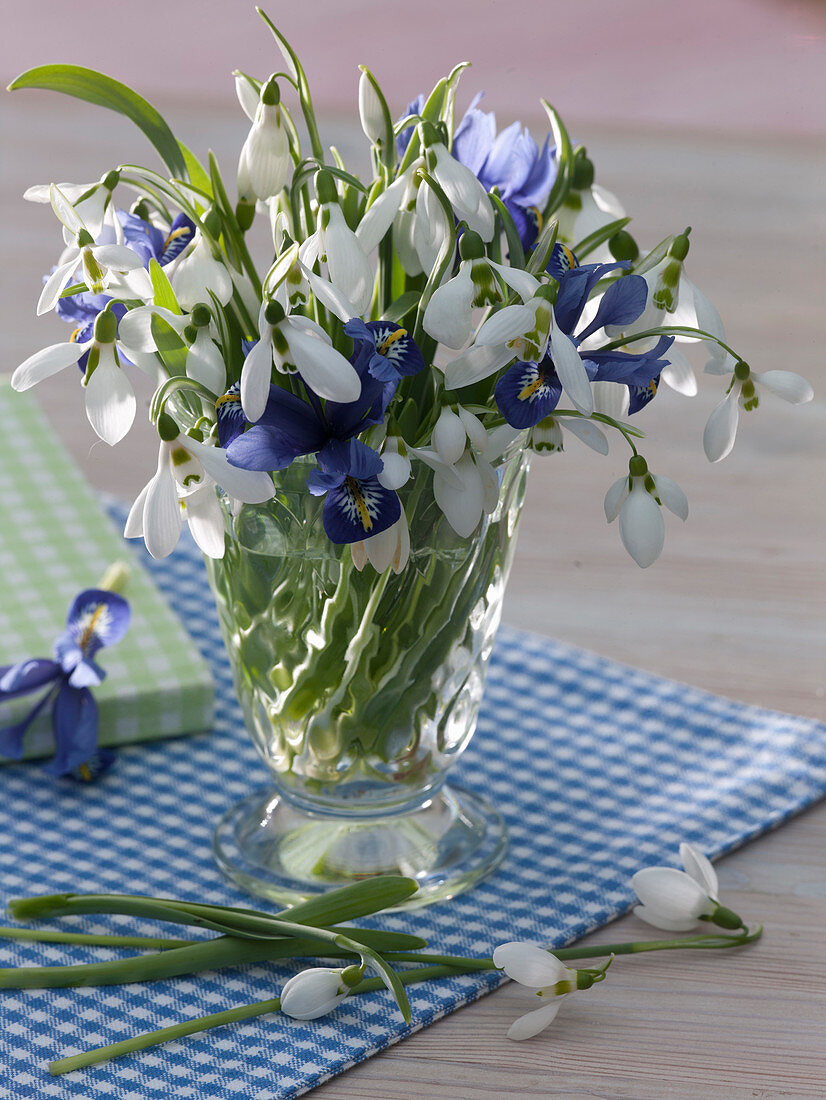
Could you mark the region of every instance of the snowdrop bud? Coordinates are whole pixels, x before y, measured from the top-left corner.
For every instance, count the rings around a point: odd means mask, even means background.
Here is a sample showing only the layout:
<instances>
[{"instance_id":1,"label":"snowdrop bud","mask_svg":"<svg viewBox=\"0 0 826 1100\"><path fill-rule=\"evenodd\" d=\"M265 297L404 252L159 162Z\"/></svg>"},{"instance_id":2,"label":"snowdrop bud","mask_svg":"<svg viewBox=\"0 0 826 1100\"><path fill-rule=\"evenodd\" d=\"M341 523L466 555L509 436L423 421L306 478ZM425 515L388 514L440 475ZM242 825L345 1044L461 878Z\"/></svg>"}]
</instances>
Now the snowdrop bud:
<instances>
[{"instance_id":1,"label":"snowdrop bud","mask_svg":"<svg viewBox=\"0 0 826 1100\"><path fill-rule=\"evenodd\" d=\"M362 129L368 139L375 145L381 145L385 137L385 117L381 100L373 77L364 66L360 66L361 74L359 85L359 113Z\"/></svg>"},{"instance_id":2,"label":"snowdrop bud","mask_svg":"<svg viewBox=\"0 0 826 1100\"><path fill-rule=\"evenodd\" d=\"M467 436L464 424L458 415L449 408L444 407L441 412L432 434L432 445L442 461L449 465L454 465L461 457L464 452Z\"/></svg>"},{"instance_id":3,"label":"snowdrop bud","mask_svg":"<svg viewBox=\"0 0 826 1100\"><path fill-rule=\"evenodd\" d=\"M294 976L284 985L281 994L281 1012L296 1019L305 1020L314 1019L327 1014L349 995L350 985L343 980L344 970L331 968L314 968L305 970Z\"/></svg>"},{"instance_id":4,"label":"snowdrop bud","mask_svg":"<svg viewBox=\"0 0 826 1100\"><path fill-rule=\"evenodd\" d=\"M670 247L666 261L663 265L653 291L652 302L655 307L673 313L677 306L679 285L683 262L688 255L690 226L683 233L676 236Z\"/></svg>"},{"instance_id":5,"label":"snowdrop bud","mask_svg":"<svg viewBox=\"0 0 826 1100\"><path fill-rule=\"evenodd\" d=\"M395 436L389 436L381 455L384 465L377 477L380 484L391 490L396 490L406 484L411 474L411 462L406 453L400 453L399 439Z\"/></svg>"}]
</instances>

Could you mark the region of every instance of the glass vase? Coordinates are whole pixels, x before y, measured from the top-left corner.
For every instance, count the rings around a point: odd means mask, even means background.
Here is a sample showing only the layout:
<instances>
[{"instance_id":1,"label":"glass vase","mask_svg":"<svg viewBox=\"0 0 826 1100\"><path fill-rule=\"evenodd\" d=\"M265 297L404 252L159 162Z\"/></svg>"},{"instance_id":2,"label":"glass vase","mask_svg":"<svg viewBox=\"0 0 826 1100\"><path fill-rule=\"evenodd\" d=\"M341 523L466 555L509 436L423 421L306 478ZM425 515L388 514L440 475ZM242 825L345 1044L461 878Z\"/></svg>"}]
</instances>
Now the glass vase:
<instances>
[{"instance_id":1,"label":"glass vase","mask_svg":"<svg viewBox=\"0 0 826 1100\"><path fill-rule=\"evenodd\" d=\"M216 860L226 875L248 891L285 905L374 874L405 874L420 883L414 904L422 904L461 893L500 864L508 841L502 815L479 795L445 780L474 732L513 553L528 471L528 453L520 449L505 455L496 468L501 490L497 510L483 518L470 539L457 536L434 501L431 472L420 469L416 480L400 491L410 529L410 560L401 574L355 569L350 546L330 543L320 520L323 502L305 489L310 462L299 461L276 476L277 495L264 505L243 505L233 514L224 499L227 534L225 558L206 561L246 726L272 777L272 785L250 794L223 817L213 838Z\"/></svg>"}]
</instances>

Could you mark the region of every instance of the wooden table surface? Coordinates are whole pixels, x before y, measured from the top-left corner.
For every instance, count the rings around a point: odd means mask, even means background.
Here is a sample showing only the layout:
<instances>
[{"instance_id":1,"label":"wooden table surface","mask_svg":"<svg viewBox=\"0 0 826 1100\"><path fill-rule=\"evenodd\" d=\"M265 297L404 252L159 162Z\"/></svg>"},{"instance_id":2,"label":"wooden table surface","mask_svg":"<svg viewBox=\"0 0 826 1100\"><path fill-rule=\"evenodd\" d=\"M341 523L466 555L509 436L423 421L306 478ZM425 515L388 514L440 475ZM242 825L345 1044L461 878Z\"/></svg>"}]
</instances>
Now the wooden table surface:
<instances>
[{"instance_id":1,"label":"wooden table surface","mask_svg":"<svg viewBox=\"0 0 826 1100\"><path fill-rule=\"evenodd\" d=\"M711 378L692 402L665 390L637 420L651 434L644 451L654 469L674 478L688 493L692 512L686 525L669 516L665 553L657 564L643 572L623 553L616 526L606 527L601 500L627 460L617 446L603 459L573 441L564 455L536 460L505 610L506 621L747 702L826 719L824 688L824 512L826 400L823 207L826 154L817 141L734 140L703 133L616 129L587 134L599 181L622 196L643 244L693 224L689 274L719 306L731 341L756 369L791 368L809 377L816 389L815 403L795 410L769 396L760 412L742 418L738 445L730 458L712 467L702 455L701 430L720 390ZM566 1003L551 1030L521 1045L504 1038L508 1023L525 1009L525 994L510 984L316 1090L319 1100L514 1097L716 1098L826 1096L826 921L826 807L821 804L719 864L723 901L767 929L762 943L739 954L654 955L616 960L608 982ZM139 159L142 140L113 117L33 93L0 105L6 160L0 200L4 288L0 301L4 370L67 333L57 320L33 317L41 274L56 260L59 245L51 212L20 201L22 190L32 182L90 179L122 159ZM75 374L68 371L39 390L54 425L96 487L125 496L135 495L155 469L150 433L138 430L114 451L92 440ZM232 165L245 129L237 114L178 107L171 113L179 133L202 152L208 138L225 165ZM595 939L649 938L645 926L631 916L596 934ZM333 135L346 156L361 136L346 130Z\"/></svg>"}]
</instances>

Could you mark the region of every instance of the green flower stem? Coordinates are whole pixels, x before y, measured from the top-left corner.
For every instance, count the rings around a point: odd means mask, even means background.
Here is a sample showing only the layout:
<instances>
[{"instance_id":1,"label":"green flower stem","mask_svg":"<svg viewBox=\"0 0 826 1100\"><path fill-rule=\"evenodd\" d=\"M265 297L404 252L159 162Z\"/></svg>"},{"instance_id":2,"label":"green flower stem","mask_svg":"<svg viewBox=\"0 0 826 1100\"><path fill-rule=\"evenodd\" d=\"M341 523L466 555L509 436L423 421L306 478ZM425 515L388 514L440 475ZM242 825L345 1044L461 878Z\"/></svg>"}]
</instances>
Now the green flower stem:
<instances>
[{"instance_id":1,"label":"green flower stem","mask_svg":"<svg viewBox=\"0 0 826 1100\"><path fill-rule=\"evenodd\" d=\"M49 1067L51 1074L56 1075L96 1064L193 1034L280 1010L280 998L272 998L181 1023L52 1062ZM677 949L712 949L742 946L759 938L763 927L758 925L752 931L739 935L703 935L676 940L642 941L558 949L553 952L562 962L573 959ZM410 954L410 960L429 964L416 969L398 972L396 976L401 985L406 986L417 982L455 976L464 973L495 970L492 958L474 959L449 956ZM353 987L352 994L359 995L382 990L386 984L381 977L370 977ZM407 961L401 952L393 956L394 961Z\"/></svg>"},{"instance_id":2,"label":"green flower stem","mask_svg":"<svg viewBox=\"0 0 826 1100\"><path fill-rule=\"evenodd\" d=\"M199 941L184 939L119 935L103 935L0 927L0 937L28 941L50 943L62 943L92 946L117 947L130 947L149 950L166 950L188 945Z\"/></svg>"},{"instance_id":3,"label":"green flower stem","mask_svg":"<svg viewBox=\"0 0 826 1100\"><path fill-rule=\"evenodd\" d=\"M165 1028L54 1061L49 1064L49 1072L55 1076L108 1061L128 1054L204 1031L280 1010L280 997L227 1010L173 1025Z\"/></svg>"},{"instance_id":4,"label":"green flower stem","mask_svg":"<svg viewBox=\"0 0 826 1100\"><path fill-rule=\"evenodd\" d=\"M603 345L597 350L604 351L622 347L630 343L660 335L686 335L698 339L709 340L715 343L736 359L740 358L737 352L719 338L703 330L687 326L658 326L647 330L618 338Z\"/></svg>"}]
</instances>

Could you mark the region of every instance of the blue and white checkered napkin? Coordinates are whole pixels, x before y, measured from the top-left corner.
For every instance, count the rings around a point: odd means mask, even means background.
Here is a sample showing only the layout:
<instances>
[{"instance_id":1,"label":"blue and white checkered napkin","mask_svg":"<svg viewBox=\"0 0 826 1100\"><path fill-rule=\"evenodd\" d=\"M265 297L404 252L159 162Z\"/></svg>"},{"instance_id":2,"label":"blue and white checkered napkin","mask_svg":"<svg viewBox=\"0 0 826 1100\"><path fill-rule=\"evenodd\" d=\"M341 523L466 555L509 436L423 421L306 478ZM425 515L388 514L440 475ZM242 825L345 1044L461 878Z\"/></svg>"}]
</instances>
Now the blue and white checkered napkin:
<instances>
[{"instance_id":1,"label":"blue and white checkered napkin","mask_svg":"<svg viewBox=\"0 0 826 1100\"><path fill-rule=\"evenodd\" d=\"M671 860L681 839L688 839L713 856L728 851L786 819L826 792L826 726L742 705L537 637L503 628L494 651L479 730L455 770L456 778L489 796L507 815L511 838L510 854L494 877L452 902L382 919L386 927L423 934L437 951L486 955L500 942L516 938L565 944L623 912L630 904L629 875L641 866ZM146 985L70 990L0 991L0 1098L221 1098L267 1100L298 1095L498 985L497 975L468 976L409 987L414 1022L406 1028L387 992L351 999L329 1017L305 1025L273 1014L52 1080L45 1069L48 1059L275 994L294 968L270 963ZM165 562L151 563L155 578L190 628L213 666L218 704L213 733L122 749L114 769L98 785L79 787L44 776L36 764L8 766L0 772L0 858L2 897L69 890L127 892L199 898L208 902L250 905L250 899L225 883L210 857L211 832L224 810L268 777L243 729L202 564L190 547ZM0 966L117 957L121 952L0 942ZM125 918L66 918L54 927L157 934L158 926Z\"/></svg>"}]
</instances>

